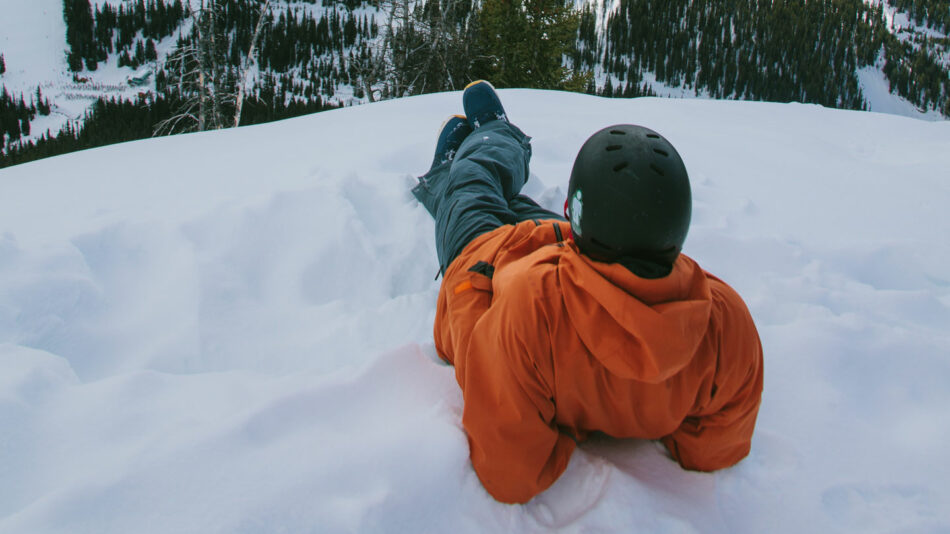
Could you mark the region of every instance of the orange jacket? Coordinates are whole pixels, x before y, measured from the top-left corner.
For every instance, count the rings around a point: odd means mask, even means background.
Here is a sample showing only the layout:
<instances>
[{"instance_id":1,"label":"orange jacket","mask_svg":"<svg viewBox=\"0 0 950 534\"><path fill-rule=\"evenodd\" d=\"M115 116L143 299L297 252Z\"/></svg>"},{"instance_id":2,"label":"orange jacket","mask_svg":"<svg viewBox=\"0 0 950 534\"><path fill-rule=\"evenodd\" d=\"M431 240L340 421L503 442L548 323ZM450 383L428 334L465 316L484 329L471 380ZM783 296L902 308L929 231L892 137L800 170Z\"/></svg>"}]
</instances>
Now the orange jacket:
<instances>
[{"instance_id":1,"label":"orange jacket","mask_svg":"<svg viewBox=\"0 0 950 534\"><path fill-rule=\"evenodd\" d=\"M463 425L468 435L472 465L486 489L500 502L526 502L552 484L565 469L576 442L595 430L620 438L661 439L683 468L708 471L733 465L748 454L762 389L762 350L749 310L735 291L682 254L670 275L654 280L639 278L621 265L596 262L579 253L573 242L560 240L571 231L568 222L528 221L502 227L476 238L448 268L439 295L434 335L438 353L456 368L456 376L464 397Z\"/></svg>"}]
</instances>

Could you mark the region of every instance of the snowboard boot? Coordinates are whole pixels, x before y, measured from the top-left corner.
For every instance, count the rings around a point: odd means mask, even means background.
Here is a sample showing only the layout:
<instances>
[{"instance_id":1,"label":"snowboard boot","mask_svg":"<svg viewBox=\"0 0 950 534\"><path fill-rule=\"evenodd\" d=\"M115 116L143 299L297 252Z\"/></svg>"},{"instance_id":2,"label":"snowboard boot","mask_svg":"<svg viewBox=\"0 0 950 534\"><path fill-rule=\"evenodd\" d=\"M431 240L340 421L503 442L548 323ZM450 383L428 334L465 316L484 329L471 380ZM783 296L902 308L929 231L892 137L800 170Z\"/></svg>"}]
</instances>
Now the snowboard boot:
<instances>
[{"instance_id":1,"label":"snowboard boot","mask_svg":"<svg viewBox=\"0 0 950 534\"><path fill-rule=\"evenodd\" d=\"M477 80L467 85L463 94L463 106L470 126L475 129L493 120L502 120L508 123L505 111L493 86L486 80Z\"/></svg>"},{"instance_id":2,"label":"snowboard boot","mask_svg":"<svg viewBox=\"0 0 950 534\"><path fill-rule=\"evenodd\" d=\"M457 151L466 137L471 133L472 129L463 115L453 115L446 120L442 125L436 146L434 158L430 170L440 165L453 160Z\"/></svg>"}]
</instances>

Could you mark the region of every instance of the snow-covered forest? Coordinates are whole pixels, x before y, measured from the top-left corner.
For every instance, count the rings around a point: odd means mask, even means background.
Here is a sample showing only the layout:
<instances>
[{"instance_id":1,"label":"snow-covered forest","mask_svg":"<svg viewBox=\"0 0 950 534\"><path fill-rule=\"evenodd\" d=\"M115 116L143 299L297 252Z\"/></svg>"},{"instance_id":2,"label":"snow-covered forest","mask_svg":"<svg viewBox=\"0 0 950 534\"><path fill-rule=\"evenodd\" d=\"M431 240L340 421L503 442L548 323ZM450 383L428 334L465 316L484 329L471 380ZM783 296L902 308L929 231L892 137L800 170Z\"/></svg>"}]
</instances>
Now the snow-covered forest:
<instances>
[{"instance_id":1,"label":"snow-covered forest","mask_svg":"<svg viewBox=\"0 0 950 534\"><path fill-rule=\"evenodd\" d=\"M943 119L950 115L950 79L946 16L932 1L840 0L764 2L633 0L598 1L544 0L333 1L299 0L138 0L129 2L109 0L2 0L0 24L0 167L91 147L171 133L259 123L384 99L459 89L472 79L490 78L500 87L559 89L616 97L648 95L808 103Z\"/></svg>"}]
</instances>

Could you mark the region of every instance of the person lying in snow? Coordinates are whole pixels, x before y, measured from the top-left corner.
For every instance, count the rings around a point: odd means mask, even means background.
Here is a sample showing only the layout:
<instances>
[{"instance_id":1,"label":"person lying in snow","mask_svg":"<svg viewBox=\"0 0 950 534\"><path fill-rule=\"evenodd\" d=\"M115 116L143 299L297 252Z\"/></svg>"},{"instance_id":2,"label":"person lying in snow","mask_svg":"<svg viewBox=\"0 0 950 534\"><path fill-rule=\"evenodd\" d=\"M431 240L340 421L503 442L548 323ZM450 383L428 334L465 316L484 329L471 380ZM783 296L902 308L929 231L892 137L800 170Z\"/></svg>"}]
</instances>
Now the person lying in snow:
<instances>
[{"instance_id":1,"label":"person lying in snow","mask_svg":"<svg viewBox=\"0 0 950 534\"><path fill-rule=\"evenodd\" d=\"M683 469L709 471L732 466L748 454L763 389L762 347L751 316L738 293L681 252L691 218L691 194L686 168L674 147L658 133L638 125L614 125L597 132L580 149L571 174L564 218L543 208L520 192L529 175L530 138L510 122L491 83L477 80L462 93L465 116L452 116L442 127L431 169L412 191L435 219L436 248L443 278L437 304L433 338L440 357L454 366L464 399L462 423L467 434L473 467L487 491L500 502L524 503L550 486L562 474L577 443L595 430L617 438L660 439Z\"/></svg>"}]
</instances>

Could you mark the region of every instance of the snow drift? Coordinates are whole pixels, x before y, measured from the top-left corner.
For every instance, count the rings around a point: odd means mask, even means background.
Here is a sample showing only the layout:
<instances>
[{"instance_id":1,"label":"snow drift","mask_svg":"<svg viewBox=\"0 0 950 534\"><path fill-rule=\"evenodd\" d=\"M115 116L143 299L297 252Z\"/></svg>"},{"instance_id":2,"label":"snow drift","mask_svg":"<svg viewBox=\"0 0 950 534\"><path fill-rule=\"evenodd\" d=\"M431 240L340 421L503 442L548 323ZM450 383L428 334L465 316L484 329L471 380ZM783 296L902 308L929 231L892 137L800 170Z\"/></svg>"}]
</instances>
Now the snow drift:
<instances>
[{"instance_id":1,"label":"snow drift","mask_svg":"<svg viewBox=\"0 0 950 534\"><path fill-rule=\"evenodd\" d=\"M0 171L0 532L633 532L945 532L950 530L950 468L945 453L950 434L950 215L950 124L800 105L655 99L609 100L564 93L517 90L500 92L513 121L535 139L531 179L525 191L551 209L561 208L573 155L589 134L609 124L628 122L649 126L669 138L683 156L693 183L694 217L685 251L742 293L757 321L765 350L766 386L751 456L733 468L709 475L682 471L651 441L597 439L580 447L564 476L550 489L523 507L498 504L483 490L472 470L460 420L461 397L451 368L436 363L430 336L438 285L431 219L409 194L409 185L426 169L441 119L461 110L460 93L431 95L358 107L249 128L149 140L82 152Z\"/></svg>"}]
</instances>

